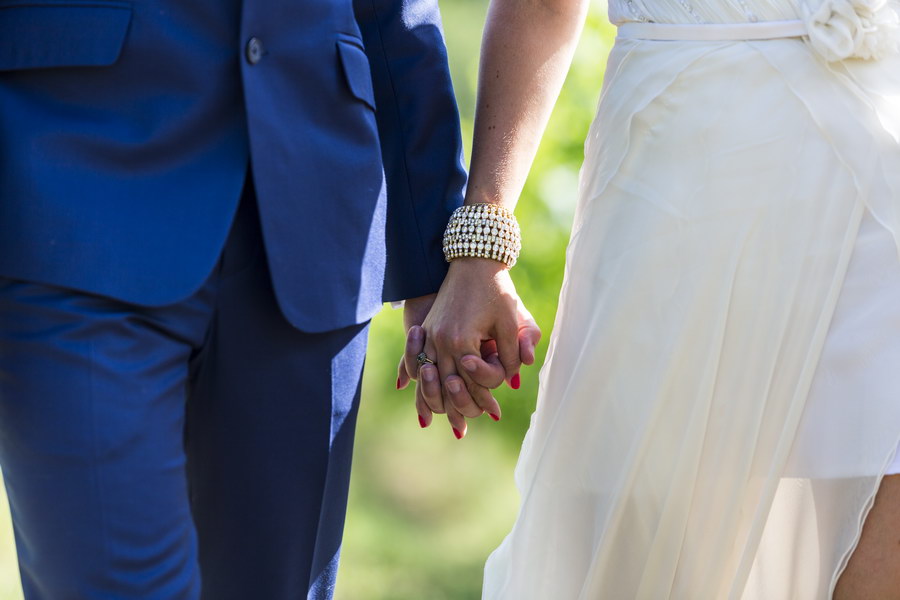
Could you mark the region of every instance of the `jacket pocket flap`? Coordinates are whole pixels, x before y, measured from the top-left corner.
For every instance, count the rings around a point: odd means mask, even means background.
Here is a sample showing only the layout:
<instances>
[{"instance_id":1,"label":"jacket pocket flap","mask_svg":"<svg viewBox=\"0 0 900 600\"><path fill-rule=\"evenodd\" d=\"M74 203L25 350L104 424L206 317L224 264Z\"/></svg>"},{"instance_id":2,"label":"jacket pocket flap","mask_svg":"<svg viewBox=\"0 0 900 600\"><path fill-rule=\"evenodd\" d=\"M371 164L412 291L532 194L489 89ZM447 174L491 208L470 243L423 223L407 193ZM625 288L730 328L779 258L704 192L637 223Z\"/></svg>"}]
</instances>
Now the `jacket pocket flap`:
<instances>
[{"instance_id":1,"label":"jacket pocket flap","mask_svg":"<svg viewBox=\"0 0 900 600\"><path fill-rule=\"evenodd\" d=\"M346 77L349 89L354 96L368 105L374 110L375 108L374 92L370 68L367 56L361 47L347 40L339 39L337 43L338 54Z\"/></svg>"},{"instance_id":2,"label":"jacket pocket flap","mask_svg":"<svg viewBox=\"0 0 900 600\"><path fill-rule=\"evenodd\" d=\"M122 49L132 14L131 2L111 0L73 1L56 2L52 0L0 2L0 70L89 66L109 66L116 62Z\"/></svg>"}]
</instances>

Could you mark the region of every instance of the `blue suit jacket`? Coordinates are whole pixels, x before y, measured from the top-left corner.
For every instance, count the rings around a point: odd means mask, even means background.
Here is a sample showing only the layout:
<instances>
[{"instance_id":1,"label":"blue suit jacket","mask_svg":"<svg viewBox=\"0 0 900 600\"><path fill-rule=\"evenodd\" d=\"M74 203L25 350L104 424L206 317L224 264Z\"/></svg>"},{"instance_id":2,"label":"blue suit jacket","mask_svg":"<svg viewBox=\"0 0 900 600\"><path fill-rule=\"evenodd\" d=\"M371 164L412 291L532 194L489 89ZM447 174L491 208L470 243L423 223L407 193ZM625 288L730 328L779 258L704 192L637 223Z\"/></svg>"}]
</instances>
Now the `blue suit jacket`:
<instances>
[{"instance_id":1,"label":"blue suit jacket","mask_svg":"<svg viewBox=\"0 0 900 600\"><path fill-rule=\"evenodd\" d=\"M436 292L446 272L439 241L450 212L461 202L464 183L460 134L436 0L0 0L0 276L53 284L145 305L165 305L187 297L203 283L219 256L239 199L248 163L253 173L274 288L285 316L297 327L313 333L365 321L379 309L382 302Z\"/></svg>"}]
</instances>

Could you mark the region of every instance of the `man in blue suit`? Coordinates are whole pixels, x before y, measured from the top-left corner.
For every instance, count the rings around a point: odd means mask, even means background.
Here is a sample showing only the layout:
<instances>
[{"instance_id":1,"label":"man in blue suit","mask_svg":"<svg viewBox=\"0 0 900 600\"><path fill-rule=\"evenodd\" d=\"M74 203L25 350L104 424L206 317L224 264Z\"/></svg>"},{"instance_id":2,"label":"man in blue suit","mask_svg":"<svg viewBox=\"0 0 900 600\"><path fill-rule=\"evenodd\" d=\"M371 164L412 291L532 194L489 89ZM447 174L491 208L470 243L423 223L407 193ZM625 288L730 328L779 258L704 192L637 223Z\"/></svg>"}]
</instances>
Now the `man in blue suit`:
<instances>
[{"instance_id":1,"label":"man in blue suit","mask_svg":"<svg viewBox=\"0 0 900 600\"><path fill-rule=\"evenodd\" d=\"M368 321L385 301L409 299L410 322L421 322L445 274L440 238L452 210L461 203L464 183L460 136L436 0L16 0L0 2L0 457L12 509L23 587L27 599L263 599L331 598L337 566Z\"/></svg>"}]
</instances>

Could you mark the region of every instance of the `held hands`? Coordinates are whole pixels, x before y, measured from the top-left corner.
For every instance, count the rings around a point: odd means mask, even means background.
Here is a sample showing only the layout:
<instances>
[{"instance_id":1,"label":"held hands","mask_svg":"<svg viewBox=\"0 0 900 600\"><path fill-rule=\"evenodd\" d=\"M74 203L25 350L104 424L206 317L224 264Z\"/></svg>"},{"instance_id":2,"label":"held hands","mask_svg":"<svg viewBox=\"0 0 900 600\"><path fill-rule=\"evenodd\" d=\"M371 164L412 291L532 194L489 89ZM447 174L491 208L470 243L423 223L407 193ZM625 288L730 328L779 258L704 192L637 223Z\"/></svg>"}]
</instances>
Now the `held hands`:
<instances>
[{"instance_id":1,"label":"held hands","mask_svg":"<svg viewBox=\"0 0 900 600\"><path fill-rule=\"evenodd\" d=\"M475 418L487 413L495 420L500 420L500 407L490 391L506 381L516 390L519 386L519 366L534 364L535 348L541 336L540 329L520 300L505 265L494 260L477 258L460 258L452 262L447 276L437 296L428 296L407 302L404 318L407 329L407 347L399 368L398 389L406 388L410 380L418 380L416 388L416 406L421 427L428 427L435 413L446 414L457 438L462 438L466 432L466 418ZM417 355L423 351L435 364L418 364Z\"/></svg>"}]
</instances>

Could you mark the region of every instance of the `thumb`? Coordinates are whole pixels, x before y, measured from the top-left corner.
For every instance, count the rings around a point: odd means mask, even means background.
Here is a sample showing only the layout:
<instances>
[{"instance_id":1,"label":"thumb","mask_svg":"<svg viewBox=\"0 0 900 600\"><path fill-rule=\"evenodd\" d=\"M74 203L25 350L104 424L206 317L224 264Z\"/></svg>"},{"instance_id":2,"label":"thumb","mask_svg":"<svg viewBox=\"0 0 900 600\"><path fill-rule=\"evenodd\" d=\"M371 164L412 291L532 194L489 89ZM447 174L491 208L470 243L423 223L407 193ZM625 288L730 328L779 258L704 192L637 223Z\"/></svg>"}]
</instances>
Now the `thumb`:
<instances>
[{"instance_id":1,"label":"thumb","mask_svg":"<svg viewBox=\"0 0 900 600\"><path fill-rule=\"evenodd\" d=\"M498 388L503 382L505 378L505 369L500 362L496 353L492 353L486 360L478 356L471 354L461 357L460 362L463 368L471 380L478 385L490 389Z\"/></svg>"}]
</instances>

